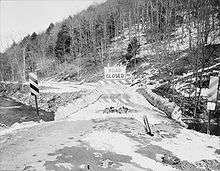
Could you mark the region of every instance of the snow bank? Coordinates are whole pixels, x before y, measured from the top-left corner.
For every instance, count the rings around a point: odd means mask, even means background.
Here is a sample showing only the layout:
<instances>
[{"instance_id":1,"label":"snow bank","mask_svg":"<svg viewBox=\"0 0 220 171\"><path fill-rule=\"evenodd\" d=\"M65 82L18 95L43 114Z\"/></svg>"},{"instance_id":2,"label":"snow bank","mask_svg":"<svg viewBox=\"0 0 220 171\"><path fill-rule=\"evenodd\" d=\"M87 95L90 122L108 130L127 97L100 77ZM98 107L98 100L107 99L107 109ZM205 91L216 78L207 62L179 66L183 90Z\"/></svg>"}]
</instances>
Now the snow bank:
<instances>
[{"instance_id":1,"label":"snow bank","mask_svg":"<svg viewBox=\"0 0 220 171\"><path fill-rule=\"evenodd\" d=\"M216 149L220 149L220 138L216 136L212 136L205 134L200 133L195 131L186 129L185 128L180 130L182 131L178 134L177 134L175 138L166 138L159 142L152 142L152 144L160 146L165 149L170 151L176 156L183 160L190 161L188 162L194 163L201 160L205 159L208 160L212 160L217 159L215 160L220 161L220 156L214 152Z\"/></svg>"},{"instance_id":2,"label":"snow bank","mask_svg":"<svg viewBox=\"0 0 220 171\"><path fill-rule=\"evenodd\" d=\"M130 139L124 135L118 133L114 133L109 131L97 131L90 134L85 138L82 140L87 142L93 148L98 150L102 150L109 151L124 155L131 156L132 158L131 162L135 163L139 165L144 168L148 168L154 170L159 170L168 171L177 170L169 166L163 165L163 164L144 156L135 152L140 144Z\"/></svg>"},{"instance_id":3,"label":"snow bank","mask_svg":"<svg viewBox=\"0 0 220 171\"><path fill-rule=\"evenodd\" d=\"M14 132L14 131L26 128L28 128L38 125L42 123L46 123L45 122L41 120L40 123L32 121L28 122L18 123L13 124L11 127L0 130L0 136L6 134Z\"/></svg>"},{"instance_id":4,"label":"snow bank","mask_svg":"<svg viewBox=\"0 0 220 171\"><path fill-rule=\"evenodd\" d=\"M152 92L151 90L147 90L142 88L137 90L137 91L145 97L149 102L160 110L164 112L168 117L169 118L171 118L175 120L183 126L186 127L188 126L181 120L181 112L179 111L177 111L177 105L173 102L169 102L169 100L167 99L165 99Z\"/></svg>"},{"instance_id":5,"label":"snow bank","mask_svg":"<svg viewBox=\"0 0 220 171\"><path fill-rule=\"evenodd\" d=\"M79 81L78 83L76 82L71 82L67 81L59 82L48 81L46 82L41 82L39 85L42 87L46 87L46 89L43 89L39 91L42 93L68 93L75 92L80 90L89 89L94 89L90 86L86 86L82 85Z\"/></svg>"},{"instance_id":6,"label":"snow bank","mask_svg":"<svg viewBox=\"0 0 220 171\"><path fill-rule=\"evenodd\" d=\"M169 118L171 118L171 115L175 107L175 104L174 103L170 103L168 100L161 97L154 93L150 90L147 90L142 88L137 90L137 91L143 95L149 102L160 110L166 113Z\"/></svg>"}]
</instances>

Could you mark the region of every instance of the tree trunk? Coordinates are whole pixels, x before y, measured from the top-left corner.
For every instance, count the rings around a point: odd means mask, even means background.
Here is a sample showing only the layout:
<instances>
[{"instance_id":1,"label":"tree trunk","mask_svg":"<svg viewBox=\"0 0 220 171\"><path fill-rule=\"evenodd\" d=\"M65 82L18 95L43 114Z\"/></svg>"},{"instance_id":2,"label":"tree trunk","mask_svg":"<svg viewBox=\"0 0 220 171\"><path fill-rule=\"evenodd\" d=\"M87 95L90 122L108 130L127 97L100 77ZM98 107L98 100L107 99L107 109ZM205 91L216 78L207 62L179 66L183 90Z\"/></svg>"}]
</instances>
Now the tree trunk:
<instances>
[{"instance_id":1,"label":"tree trunk","mask_svg":"<svg viewBox=\"0 0 220 171\"><path fill-rule=\"evenodd\" d=\"M22 53L23 57L23 71L22 78L22 82L25 83L26 79L26 73L25 75L26 69L26 65L25 58L26 52L26 48L23 48L23 55Z\"/></svg>"},{"instance_id":2,"label":"tree trunk","mask_svg":"<svg viewBox=\"0 0 220 171\"><path fill-rule=\"evenodd\" d=\"M134 22L135 26L134 24L135 32L135 37L137 38L138 33L137 24L138 26L137 17L137 5L135 1L134 2L134 6L133 10L134 16Z\"/></svg>"},{"instance_id":3,"label":"tree trunk","mask_svg":"<svg viewBox=\"0 0 220 171\"><path fill-rule=\"evenodd\" d=\"M159 1L157 0L156 3L157 12L156 10L157 13L156 14L157 18L156 16L157 20L156 18L157 22L156 20L157 27L156 27L158 30L159 32L159 23L160 25L159 16Z\"/></svg>"},{"instance_id":4,"label":"tree trunk","mask_svg":"<svg viewBox=\"0 0 220 171\"><path fill-rule=\"evenodd\" d=\"M131 13L129 8L128 22L129 32L129 41L131 41Z\"/></svg>"},{"instance_id":5,"label":"tree trunk","mask_svg":"<svg viewBox=\"0 0 220 171\"><path fill-rule=\"evenodd\" d=\"M181 42L183 45L184 41L184 21L181 28L181 35L182 33L181 38Z\"/></svg>"},{"instance_id":6,"label":"tree trunk","mask_svg":"<svg viewBox=\"0 0 220 171\"><path fill-rule=\"evenodd\" d=\"M152 2L150 0L150 8L151 12L150 21L150 26L151 30L153 27L153 12L154 14L152 6Z\"/></svg>"},{"instance_id":7,"label":"tree trunk","mask_svg":"<svg viewBox=\"0 0 220 171\"><path fill-rule=\"evenodd\" d=\"M199 63L198 65L199 61L199 56L198 51L197 49L196 60L195 72L196 78L196 86L198 83L198 77ZM194 113L194 117L198 116L197 115L198 100L197 97L197 87L195 87L195 99L194 103L195 103ZM201 38L200 33L200 26L198 20L197 22L197 31L198 35L197 40L197 47L199 47L200 43L200 36Z\"/></svg>"},{"instance_id":8,"label":"tree trunk","mask_svg":"<svg viewBox=\"0 0 220 171\"><path fill-rule=\"evenodd\" d=\"M22 85L22 73L20 65L17 58L17 54L15 54L15 58L17 66L17 78L18 84ZM16 53L16 52L15 51L15 53Z\"/></svg>"},{"instance_id":9,"label":"tree trunk","mask_svg":"<svg viewBox=\"0 0 220 171\"><path fill-rule=\"evenodd\" d=\"M148 28L149 30L149 24L150 24L149 20L150 22L149 17L149 11L148 13L149 7L149 1L145 1L145 6L146 10L145 8L143 12L146 13L142 15L142 26L144 29L145 34L147 31ZM145 17L147 18L144 18Z\"/></svg>"},{"instance_id":10,"label":"tree trunk","mask_svg":"<svg viewBox=\"0 0 220 171\"><path fill-rule=\"evenodd\" d=\"M15 74L14 69L16 68L12 65L12 61L10 65L11 65L12 78L12 82L16 81L15 80Z\"/></svg>"},{"instance_id":11,"label":"tree trunk","mask_svg":"<svg viewBox=\"0 0 220 171\"><path fill-rule=\"evenodd\" d=\"M104 57L103 50L103 39L101 42L101 62L103 67L104 65L104 60L103 62Z\"/></svg>"},{"instance_id":12,"label":"tree trunk","mask_svg":"<svg viewBox=\"0 0 220 171\"><path fill-rule=\"evenodd\" d=\"M121 11L120 14L120 27L121 25L120 30L120 35L123 36L124 34L124 20L123 11ZM120 8L121 10L123 9L121 8Z\"/></svg>"},{"instance_id":13,"label":"tree trunk","mask_svg":"<svg viewBox=\"0 0 220 171\"><path fill-rule=\"evenodd\" d=\"M0 74L1 78L0 81L4 81L3 72L4 71L1 63L0 67L1 71Z\"/></svg>"},{"instance_id":14,"label":"tree trunk","mask_svg":"<svg viewBox=\"0 0 220 171\"><path fill-rule=\"evenodd\" d=\"M200 76L200 80L199 91L198 96L197 107L199 104L201 95L203 80L203 75L205 67L204 63L205 65L204 56L205 58L204 53L204 47L202 44L202 53L203 59L202 64L202 68Z\"/></svg>"},{"instance_id":15,"label":"tree trunk","mask_svg":"<svg viewBox=\"0 0 220 171\"><path fill-rule=\"evenodd\" d=\"M139 3L137 6L137 25L138 37L138 41L140 44L141 34L140 23L141 13L140 15L141 11L139 9Z\"/></svg>"},{"instance_id":16,"label":"tree trunk","mask_svg":"<svg viewBox=\"0 0 220 171\"><path fill-rule=\"evenodd\" d=\"M189 48L191 51L192 47L192 42L191 27L191 0L188 0L188 24L187 22L188 26L187 26L189 33Z\"/></svg>"},{"instance_id":17,"label":"tree trunk","mask_svg":"<svg viewBox=\"0 0 220 171\"><path fill-rule=\"evenodd\" d=\"M79 32L80 30L80 42L79 53L80 55L79 56L78 69L78 78L80 75L81 61L82 61L83 55L83 43L82 30L81 25L78 27L80 27Z\"/></svg>"},{"instance_id":18,"label":"tree trunk","mask_svg":"<svg viewBox=\"0 0 220 171\"><path fill-rule=\"evenodd\" d=\"M104 30L103 28L104 32L104 50L108 49L107 48L107 15L104 20Z\"/></svg>"},{"instance_id":19,"label":"tree trunk","mask_svg":"<svg viewBox=\"0 0 220 171\"><path fill-rule=\"evenodd\" d=\"M93 21L90 21L90 34L91 32L90 36L92 40L92 51L95 56L96 53L96 46L95 33L93 23Z\"/></svg>"}]
</instances>

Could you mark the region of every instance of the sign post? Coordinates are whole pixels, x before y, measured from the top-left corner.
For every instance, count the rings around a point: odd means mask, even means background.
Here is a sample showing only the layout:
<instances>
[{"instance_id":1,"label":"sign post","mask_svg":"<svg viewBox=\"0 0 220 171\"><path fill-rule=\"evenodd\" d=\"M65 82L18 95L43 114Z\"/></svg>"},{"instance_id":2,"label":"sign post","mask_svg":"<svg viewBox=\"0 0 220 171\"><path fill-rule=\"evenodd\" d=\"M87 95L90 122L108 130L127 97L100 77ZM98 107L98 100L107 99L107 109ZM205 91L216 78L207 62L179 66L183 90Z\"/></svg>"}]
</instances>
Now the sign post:
<instances>
[{"instance_id":1,"label":"sign post","mask_svg":"<svg viewBox=\"0 0 220 171\"><path fill-rule=\"evenodd\" d=\"M219 77L210 76L209 90L208 95L208 101L207 105L208 115L208 119L207 134L210 134L210 118L213 110L214 111L216 107L216 105L218 94L219 78Z\"/></svg>"},{"instance_id":2,"label":"sign post","mask_svg":"<svg viewBox=\"0 0 220 171\"><path fill-rule=\"evenodd\" d=\"M30 87L31 95L34 96L35 96L36 111L37 112L38 120L39 122L40 120L39 112L38 110L37 95L39 95L39 91L38 82L37 75L33 73L30 73L29 76Z\"/></svg>"}]
</instances>

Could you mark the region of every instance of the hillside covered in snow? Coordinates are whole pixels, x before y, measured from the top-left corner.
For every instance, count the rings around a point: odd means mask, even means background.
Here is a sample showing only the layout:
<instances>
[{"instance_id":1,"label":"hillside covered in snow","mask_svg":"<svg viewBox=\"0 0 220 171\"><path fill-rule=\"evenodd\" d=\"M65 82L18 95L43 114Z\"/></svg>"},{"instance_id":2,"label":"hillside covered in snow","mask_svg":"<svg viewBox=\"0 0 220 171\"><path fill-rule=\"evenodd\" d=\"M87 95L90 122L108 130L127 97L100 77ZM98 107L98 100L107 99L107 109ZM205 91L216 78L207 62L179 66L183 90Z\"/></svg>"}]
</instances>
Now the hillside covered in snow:
<instances>
[{"instance_id":1,"label":"hillside covered in snow","mask_svg":"<svg viewBox=\"0 0 220 171\"><path fill-rule=\"evenodd\" d=\"M165 170L202 171L211 170L216 171L220 170L220 116L219 103L211 115L210 120L210 135L207 134L208 113L207 108L207 93L211 76L219 76L220 68L220 0L108 0L101 4L95 4L75 15L56 23L50 23L47 29L39 34L35 32L25 37L19 42L14 42L5 52L0 54L0 170L103 170L142 171L146 170L161 171ZM108 66L121 66L126 67L126 80L107 80L104 76L104 68ZM35 72L39 80L39 94L38 98L39 116L36 115L35 100L30 94L28 76L29 72Z\"/></svg>"}]
</instances>

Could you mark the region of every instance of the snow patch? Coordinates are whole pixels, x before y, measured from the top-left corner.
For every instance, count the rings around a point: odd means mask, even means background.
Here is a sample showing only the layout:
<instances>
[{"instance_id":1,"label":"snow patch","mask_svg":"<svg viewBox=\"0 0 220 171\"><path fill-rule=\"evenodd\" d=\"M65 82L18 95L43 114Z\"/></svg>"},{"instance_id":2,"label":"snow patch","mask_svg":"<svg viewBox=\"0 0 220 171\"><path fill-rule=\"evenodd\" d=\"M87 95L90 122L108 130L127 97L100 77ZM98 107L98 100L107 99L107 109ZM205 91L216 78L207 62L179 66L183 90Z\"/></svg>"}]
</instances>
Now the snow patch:
<instances>
[{"instance_id":1,"label":"snow patch","mask_svg":"<svg viewBox=\"0 0 220 171\"><path fill-rule=\"evenodd\" d=\"M159 170L168 171L177 170L169 166L163 165L163 164L144 156L135 152L137 150L137 146L140 145L140 144L130 139L124 135L117 133L113 133L109 131L97 131L88 135L83 141L85 141L89 143L91 147L98 150L102 150L109 151L124 155L131 156L132 158L131 162L137 163L139 165L144 168L149 168L153 170Z\"/></svg>"},{"instance_id":2,"label":"snow patch","mask_svg":"<svg viewBox=\"0 0 220 171\"><path fill-rule=\"evenodd\" d=\"M39 123L32 121L28 122L18 123L13 124L10 128L6 128L0 131L0 136L6 134L11 133L17 130L25 128L29 128L40 124L42 123L46 123L45 122L41 120L40 123Z\"/></svg>"},{"instance_id":3,"label":"snow patch","mask_svg":"<svg viewBox=\"0 0 220 171\"><path fill-rule=\"evenodd\" d=\"M61 120L77 112L90 105L99 99L100 95L101 94L97 91L95 91L91 92L91 93L80 98L75 100L75 101L65 106L60 107L55 114L55 120ZM88 112L89 114L89 111Z\"/></svg>"},{"instance_id":4,"label":"snow patch","mask_svg":"<svg viewBox=\"0 0 220 171\"><path fill-rule=\"evenodd\" d=\"M38 84L42 87L49 87L47 88L39 91L42 93L65 93L72 92L70 93L86 89L95 89L91 86L85 85L83 85L80 83L71 82L67 81L59 82L55 82L49 81L51 82L46 81L48 82L42 82Z\"/></svg>"},{"instance_id":5,"label":"snow patch","mask_svg":"<svg viewBox=\"0 0 220 171\"><path fill-rule=\"evenodd\" d=\"M220 148L220 138L216 136L212 136L200 133L192 130L188 130L184 128L183 128L179 134L177 134L175 138L168 138L164 139L160 142L151 142L152 144L160 146L165 149L171 151L171 152L182 160L185 160L194 163L201 160L205 159L208 160L212 160L216 159L216 160L220 161L220 156L216 154L215 155L215 150ZM208 146L212 146L214 148L209 148Z\"/></svg>"},{"instance_id":6,"label":"snow patch","mask_svg":"<svg viewBox=\"0 0 220 171\"><path fill-rule=\"evenodd\" d=\"M58 167L63 167L70 170L74 167L73 166L71 163L56 163L58 164L54 164Z\"/></svg>"}]
</instances>

